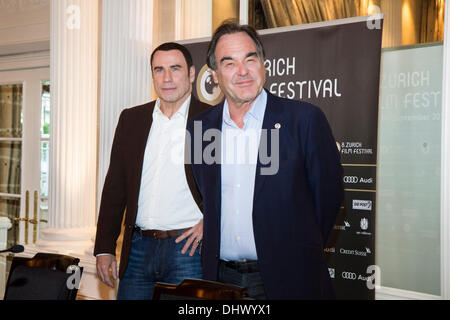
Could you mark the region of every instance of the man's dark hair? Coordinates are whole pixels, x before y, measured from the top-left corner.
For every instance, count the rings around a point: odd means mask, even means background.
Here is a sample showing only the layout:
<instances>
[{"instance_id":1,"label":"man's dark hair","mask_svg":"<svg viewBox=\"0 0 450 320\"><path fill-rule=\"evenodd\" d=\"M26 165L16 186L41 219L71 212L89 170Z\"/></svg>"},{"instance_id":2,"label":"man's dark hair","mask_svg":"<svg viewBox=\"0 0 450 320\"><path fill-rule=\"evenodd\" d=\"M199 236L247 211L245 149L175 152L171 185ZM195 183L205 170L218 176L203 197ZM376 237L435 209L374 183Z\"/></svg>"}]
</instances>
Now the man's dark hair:
<instances>
[{"instance_id":1,"label":"man's dark hair","mask_svg":"<svg viewBox=\"0 0 450 320\"><path fill-rule=\"evenodd\" d=\"M225 20L216 30L213 35L208 47L207 56L207 66L213 70L217 70L217 62L215 58L215 53L217 44L220 38L225 35L243 32L247 34L253 41L255 45L258 55L264 62L265 58L265 54L263 46L261 41L255 29L248 25L241 25L234 20Z\"/></svg>"},{"instance_id":2,"label":"man's dark hair","mask_svg":"<svg viewBox=\"0 0 450 320\"><path fill-rule=\"evenodd\" d=\"M151 59L151 66L153 69L153 60L154 56L157 51L162 51L179 50L183 55L187 64L188 72L189 74L191 66L193 66L193 60L191 55L188 49L184 46L180 44L173 42L168 42L160 45L152 52Z\"/></svg>"}]
</instances>

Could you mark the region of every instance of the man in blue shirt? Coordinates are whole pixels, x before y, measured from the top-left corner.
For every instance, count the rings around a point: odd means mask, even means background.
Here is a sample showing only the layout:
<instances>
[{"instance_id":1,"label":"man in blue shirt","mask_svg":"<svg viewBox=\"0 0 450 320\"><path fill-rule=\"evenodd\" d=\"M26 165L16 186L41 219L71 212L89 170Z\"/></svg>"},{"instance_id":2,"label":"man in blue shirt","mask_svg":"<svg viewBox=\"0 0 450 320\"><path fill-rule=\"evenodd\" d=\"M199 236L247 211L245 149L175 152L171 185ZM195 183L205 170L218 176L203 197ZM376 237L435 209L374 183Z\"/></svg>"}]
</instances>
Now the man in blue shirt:
<instances>
[{"instance_id":1,"label":"man in blue shirt","mask_svg":"<svg viewBox=\"0 0 450 320\"><path fill-rule=\"evenodd\" d=\"M203 159L193 158L193 172L203 199L204 221L204 232L202 253L204 278L247 287L250 297L257 299L326 299L334 297L330 279L324 257L323 249L343 199L342 172L339 153L326 117L320 109L310 104L276 97L263 89L266 79L263 47L255 29L226 21L216 30L209 45L207 61L215 83L219 85L226 98L222 103L193 119L187 127L193 137L192 154L201 154ZM216 141L210 143L212 135Z\"/></svg>"}]
</instances>

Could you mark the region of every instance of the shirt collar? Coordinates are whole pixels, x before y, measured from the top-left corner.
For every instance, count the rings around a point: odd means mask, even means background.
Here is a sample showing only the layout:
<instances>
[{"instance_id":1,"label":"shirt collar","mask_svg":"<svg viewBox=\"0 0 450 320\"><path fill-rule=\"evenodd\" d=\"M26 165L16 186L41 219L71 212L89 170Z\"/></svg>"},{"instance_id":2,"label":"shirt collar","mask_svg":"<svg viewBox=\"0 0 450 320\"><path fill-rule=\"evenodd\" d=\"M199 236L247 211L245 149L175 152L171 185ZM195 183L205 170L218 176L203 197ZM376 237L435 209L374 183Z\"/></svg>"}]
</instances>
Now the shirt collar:
<instances>
[{"instance_id":1,"label":"shirt collar","mask_svg":"<svg viewBox=\"0 0 450 320\"><path fill-rule=\"evenodd\" d=\"M243 119L248 118L248 115L251 116L257 120L261 122L262 122L264 117L267 101L267 94L265 90L263 89L259 95L258 95L253 104ZM233 122L230 115L228 102L225 98L223 116L223 121L224 121L228 124L232 124Z\"/></svg>"},{"instance_id":2,"label":"shirt collar","mask_svg":"<svg viewBox=\"0 0 450 320\"><path fill-rule=\"evenodd\" d=\"M257 120L259 121L263 121L264 116L267 102L267 94L265 90L263 89L256 99L253 105L248 112L248 114L252 116Z\"/></svg>"},{"instance_id":3,"label":"shirt collar","mask_svg":"<svg viewBox=\"0 0 450 320\"><path fill-rule=\"evenodd\" d=\"M175 112L174 116L178 115L183 117L186 118L188 113L188 108L190 104L191 99L191 95L188 96L188 97L183 103L179 109ZM161 104L160 98L157 98L155 105L155 107L153 113L154 114L164 115L160 107L160 102Z\"/></svg>"}]
</instances>

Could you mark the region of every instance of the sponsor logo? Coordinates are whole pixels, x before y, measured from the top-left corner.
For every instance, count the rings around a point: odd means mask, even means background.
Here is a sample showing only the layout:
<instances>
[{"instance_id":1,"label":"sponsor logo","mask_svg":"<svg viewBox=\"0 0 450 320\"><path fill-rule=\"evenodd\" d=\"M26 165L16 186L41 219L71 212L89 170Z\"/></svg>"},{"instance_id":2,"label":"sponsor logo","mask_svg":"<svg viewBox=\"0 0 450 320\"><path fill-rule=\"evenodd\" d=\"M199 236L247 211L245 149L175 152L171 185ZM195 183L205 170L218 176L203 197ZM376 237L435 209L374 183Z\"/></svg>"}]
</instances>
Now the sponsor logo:
<instances>
[{"instance_id":1,"label":"sponsor logo","mask_svg":"<svg viewBox=\"0 0 450 320\"><path fill-rule=\"evenodd\" d=\"M354 184L358 183L359 180L357 176L344 176L343 180L345 184L346 183Z\"/></svg>"},{"instance_id":2,"label":"sponsor logo","mask_svg":"<svg viewBox=\"0 0 450 320\"><path fill-rule=\"evenodd\" d=\"M352 272L345 271L341 273L341 277L344 279L351 280L356 280L357 278L357 274Z\"/></svg>"},{"instance_id":3,"label":"sponsor logo","mask_svg":"<svg viewBox=\"0 0 450 320\"><path fill-rule=\"evenodd\" d=\"M214 83L213 77L211 71L207 65L205 64L200 71L198 75L196 84L197 94L200 101L207 103L211 105L215 105L222 101L224 96L218 85L219 84Z\"/></svg>"},{"instance_id":4,"label":"sponsor logo","mask_svg":"<svg viewBox=\"0 0 450 320\"><path fill-rule=\"evenodd\" d=\"M335 277L335 269L333 268L328 268L329 272L330 278L334 279Z\"/></svg>"},{"instance_id":5,"label":"sponsor logo","mask_svg":"<svg viewBox=\"0 0 450 320\"><path fill-rule=\"evenodd\" d=\"M373 281L373 276L366 276L352 272L348 271L345 271L341 273L341 278L343 279L350 280L354 281L353 280L365 281L364 282L368 283Z\"/></svg>"},{"instance_id":6,"label":"sponsor logo","mask_svg":"<svg viewBox=\"0 0 450 320\"><path fill-rule=\"evenodd\" d=\"M355 200L354 198L352 205L352 209L359 210L371 211L372 209L372 201L370 200Z\"/></svg>"},{"instance_id":7,"label":"sponsor logo","mask_svg":"<svg viewBox=\"0 0 450 320\"><path fill-rule=\"evenodd\" d=\"M364 184L370 184L374 182L374 179L372 178L366 178L362 177L360 178L357 176L344 176L343 178L343 182L349 184L355 184L359 183Z\"/></svg>"},{"instance_id":8,"label":"sponsor logo","mask_svg":"<svg viewBox=\"0 0 450 320\"><path fill-rule=\"evenodd\" d=\"M372 253L370 249L366 247L365 247L364 251L362 251L354 249L350 249L340 248L339 252L340 254L357 256L366 257Z\"/></svg>"},{"instance_id":9,"label":"sponsor logo","mask_svg":"<svg viewBox=\"0 0 450 320\"><path fill-rule=\"evenodd\" d=\"M369 227L369 223L367 218L362 218L360 222L360 227L362 231L357 231L356 234L361 235L367 235L369 236L373 234L371 233L366 231Z\"/></svg>"},{"instance_id":10,"label":"sponsor logo","mask_svg":"<svg viewBox=\"0 0 450 320\"><path fill-rule=\"evenodd\" d=\"M360 178L359 182L361 183L370 184L374 182L374 179L372 178Z\"/></svg>"},{"instance_id":11,"label":"sponsor logo","mask_svg":"<svg viewBox=\"0 0 450 320\"><path fill-rule=\"evenodd\" d=\"M332 247L328 248L324 248L324 252L329 253L335 253L335 247Z\"/></svg>"},{"instance_id":12,"label":"sponsor logo","mask_svg":"<svg viewBox=\"0 0 450 320\"><path fill-rule=\"evenodd\" d=\"M360 226L362 230L367 230L368 228L369 222L368 224L368 219L364 218L362 218L360 222Z\"/></svg>"},{"instance_id":13,"label":"sponsor logo","mask_svg":"<svg viewBox=\"0 0 450 320\"><path fill-rule=\"evenodd\" d=\"M350 228L350 223L346 221L344 221L344 225L336 225L332 228L335 230L340 230L344 231L347 229L345 228Z\"/></svg>"}]
</instances>

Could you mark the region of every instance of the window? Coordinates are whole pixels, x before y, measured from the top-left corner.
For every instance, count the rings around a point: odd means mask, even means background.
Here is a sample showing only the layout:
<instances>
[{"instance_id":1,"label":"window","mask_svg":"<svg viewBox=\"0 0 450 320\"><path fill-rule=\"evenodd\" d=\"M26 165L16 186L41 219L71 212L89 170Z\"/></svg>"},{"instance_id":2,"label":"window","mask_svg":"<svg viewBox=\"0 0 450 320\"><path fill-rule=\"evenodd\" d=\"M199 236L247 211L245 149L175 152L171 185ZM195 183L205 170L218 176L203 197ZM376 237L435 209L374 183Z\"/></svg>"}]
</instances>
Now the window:
<instances>
[{"instance_id":1,"label":"window","mask_svg":"<svg viewBox=\"0 0 450 320\"><path fill-rule=\"evenodd\" d=\"M40 219L40 225L41 229L45 227L48 221L48 203L49 181L49 150L50 128L50 81L42 81L41 98L41 120L40 141L41 147L40 178L40 195L39 199Z\"/></svg>"}]
</instances>

